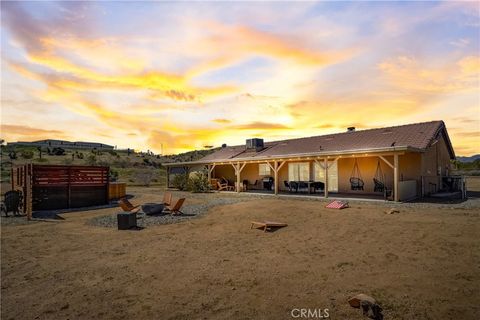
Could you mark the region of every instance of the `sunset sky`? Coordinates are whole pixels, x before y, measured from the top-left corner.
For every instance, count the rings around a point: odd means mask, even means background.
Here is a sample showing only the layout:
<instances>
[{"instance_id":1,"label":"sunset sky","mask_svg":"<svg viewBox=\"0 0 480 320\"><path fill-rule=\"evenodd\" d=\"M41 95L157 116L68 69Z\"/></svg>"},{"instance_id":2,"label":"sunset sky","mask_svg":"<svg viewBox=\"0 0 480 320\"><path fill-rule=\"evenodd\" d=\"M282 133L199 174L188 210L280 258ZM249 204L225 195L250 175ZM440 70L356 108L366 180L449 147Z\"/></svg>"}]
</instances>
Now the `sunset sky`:
<instances>
[{"instance_id":1,"label":"sunset sky","mask_svg":"<svg viewBox=\"0 0 480 320\"><path fill-rule=\"evenodd\" d=\"M1 2L1 138L10 141L27 141L48 138L98 142L156 152L173 153L202 148L206 145L239 144L252 137L263 137L266 141L339 132L352 125L362 129L436 120L445 120L457 155L480 153L480 2L299 2L295 3L283 2L180 2Z\"/></svg>"}]
</instances>

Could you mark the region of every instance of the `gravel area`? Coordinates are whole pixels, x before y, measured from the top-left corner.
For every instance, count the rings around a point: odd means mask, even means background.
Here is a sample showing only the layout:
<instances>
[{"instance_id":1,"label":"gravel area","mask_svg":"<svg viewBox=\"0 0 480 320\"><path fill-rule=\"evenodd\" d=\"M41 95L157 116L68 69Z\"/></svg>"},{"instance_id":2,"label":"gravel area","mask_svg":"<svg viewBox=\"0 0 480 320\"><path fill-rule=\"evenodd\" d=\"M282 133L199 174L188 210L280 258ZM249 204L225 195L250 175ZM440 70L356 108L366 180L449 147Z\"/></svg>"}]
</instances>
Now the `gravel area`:
<instances>
[{"instance_id":1,"label":"gravel area","mask_svg":"<svg viewBox=\"0 0 480 320\"><path fill-rule=\"evenodd\" d=\"M38 222L38 221L33 220L29 221L27 220L26 216L14 216L10 214L8 217L5 217L2 212L2 215L0 219L1 225L2 226L19 225L23 225L30 224Z\"/></svg>"},{"instance_id":2,"label":"gravel area","mask_svg":"<svg viewBox=\"0 0 480 320\"><path fill-rule=\"evenodd\" d=\"M248 200L249 199L240 197L234 198L224 198L216 197L211 199L207 202L202 204L185 205L182 209L183 215L160 214L154 215L142 215L143 219L139 219L138 224L140 227L144 227L154 225L159 225L176 223L191 219L196 218L206 213L211 208L215 206L232 204ZM113 228L117 228L117 212L113 214L101 216L93 218L87 221L87 224L97 226Z\"/></svg>"}]
</instances>

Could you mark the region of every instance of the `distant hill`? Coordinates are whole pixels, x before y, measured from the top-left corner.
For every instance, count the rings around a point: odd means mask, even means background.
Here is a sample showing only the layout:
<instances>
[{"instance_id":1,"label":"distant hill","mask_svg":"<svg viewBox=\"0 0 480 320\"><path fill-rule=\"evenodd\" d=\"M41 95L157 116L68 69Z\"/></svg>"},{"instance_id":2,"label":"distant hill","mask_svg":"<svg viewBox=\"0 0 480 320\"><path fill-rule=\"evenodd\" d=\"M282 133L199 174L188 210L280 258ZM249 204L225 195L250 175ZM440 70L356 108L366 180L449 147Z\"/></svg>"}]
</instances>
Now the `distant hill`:
<instances>
[{"instance_id":1,"label":"distant hill","mask_svg":"<svg viewBox=\"0 0 480 320\"><path fill-rule=\"evenodd\" d=\"M472 162L478 159L480 159L480 154L475 154L477 155L469 156L470 157L464 156L460 156L456 157L456 161L457 160L461 162Z\"/></svg>"},{"instance_id":2,"label":"distant hill","mask_svg":"<svg viewBox=\"0 0 480 320\"><path fill-rule=\"evenodd\" d=\"M48 152L47 148L42 148L41 153L38 147L14 144L8 146L2 145L0 159L0 182L6 183L10 181L10 171L12 167L29 163L40 164L63 165L90 165L109 166L113 174L117 175L119 181L131 184L140 184L145 180L144 176L148 174L153 184L164 184L165 178L165 169L162 165L163 163L195 161L219 149L213 149L197 150L174 155L160 155L149 152L136 152L132 150L99 150L95 148L86 148L84 149L63 147L61 155L53 152Z\"/></svg>"}]
</instances>

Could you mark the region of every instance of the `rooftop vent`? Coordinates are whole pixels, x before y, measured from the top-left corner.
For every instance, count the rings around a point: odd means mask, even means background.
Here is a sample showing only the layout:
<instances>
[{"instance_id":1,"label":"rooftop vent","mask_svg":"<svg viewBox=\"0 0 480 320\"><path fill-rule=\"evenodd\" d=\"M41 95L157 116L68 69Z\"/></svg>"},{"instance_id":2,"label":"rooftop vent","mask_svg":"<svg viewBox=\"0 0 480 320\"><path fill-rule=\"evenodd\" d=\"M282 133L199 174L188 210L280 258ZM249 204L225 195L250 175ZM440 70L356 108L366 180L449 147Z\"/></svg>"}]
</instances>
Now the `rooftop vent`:
<instances>
[{"instance_id":1,"label":"rooftop vent","mask_svg":"<svg viewBox=\"0 0 480 320\"><path fill-rule=\"evenodd\" d=\"M264 140L262 139L257 138L253 138L251 139L247 139L246 142L246 149L249 150L261 151L264 147Z\"/></svg>"},{"instance_id":2,"label":"rooftop vent","mask_svg":"<svg viewBox=\"0 0 480 320\"><path fill-rule=\"evenodd\" d=\"M355 132L356 128L352 126L353 127L348 127L347 130L347 132Z\"/></svg>"}]
</instances>

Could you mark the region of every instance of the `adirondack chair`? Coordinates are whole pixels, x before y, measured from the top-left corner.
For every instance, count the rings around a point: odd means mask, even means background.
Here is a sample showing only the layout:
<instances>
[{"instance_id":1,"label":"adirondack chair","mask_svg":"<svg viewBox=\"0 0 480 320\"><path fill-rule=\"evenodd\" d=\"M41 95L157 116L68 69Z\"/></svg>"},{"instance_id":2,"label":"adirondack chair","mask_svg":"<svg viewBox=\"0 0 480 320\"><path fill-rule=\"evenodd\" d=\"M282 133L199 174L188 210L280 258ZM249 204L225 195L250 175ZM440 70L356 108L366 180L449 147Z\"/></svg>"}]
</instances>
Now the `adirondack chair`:
<instances>
[{"instance_id":1,"label":"adirondack chair","mask_svg":"<svg viewBox=\"0 0 480 320\"><path fill-rule=\"evenodd\" d=\"M165 192L163 196L162 204L167 206L170 205L171 205L172 199L172 194L168 192Z\"/></svg>"},{"instance_id":2,"label":"adirondack chair","mask_svg":"<svg viewBox=\"0 0 480 320\"><path fill-rule=\"evenodd\" d=\"M217 190L221 191L225 190L229 191L233 191L234 190L234 186L227 185L229 184L227 183L222 183L219 181L217 181L218 190L217 188Z\"/></svg>"},{"instance_id":3,"label":"adirondack chair","mask_svg":"<svg viewBox=\"0 0 480 320\"><path fill-rule=\"evenodd\" d=\"M122 209L122 210L126 212L126 213L135 214L137 220L141 219L142 220L144 219L145 215L145 214L140 212L140 205L138 205L134 206L128 199L124 198L123 198L119 200L119 205Z\"/></svg>"},{"instance_id":4,"label":"adirondack chair","mask_svg":"<svg viewBox=\"0 0 480 320\"><path fill-rule=\"evenodd\" d=\"M123 198L119 200L119 206L121 207L123 211L130 213L138 213L140 210L140 205L138 205L134 206L128 199L124 198Z\"/></svg>"},{"instance_id":5,"label":"adirondack chair","mask_svg":"<svg viewBox=\"0 0 480 320\"><path fill-rule=\"evenodd\" d=\"M171 205L166 207L165 210L166 211L172 214L172 215L183 214L183 213L184 212L180 211L182 207L184 202L187 199L183 198L180 198L173 206Z\"/></svg>"}]
</instances>

